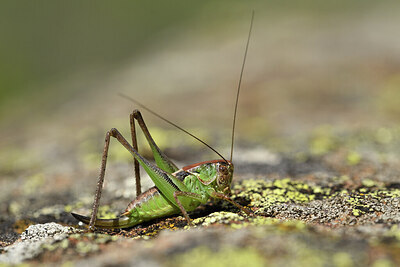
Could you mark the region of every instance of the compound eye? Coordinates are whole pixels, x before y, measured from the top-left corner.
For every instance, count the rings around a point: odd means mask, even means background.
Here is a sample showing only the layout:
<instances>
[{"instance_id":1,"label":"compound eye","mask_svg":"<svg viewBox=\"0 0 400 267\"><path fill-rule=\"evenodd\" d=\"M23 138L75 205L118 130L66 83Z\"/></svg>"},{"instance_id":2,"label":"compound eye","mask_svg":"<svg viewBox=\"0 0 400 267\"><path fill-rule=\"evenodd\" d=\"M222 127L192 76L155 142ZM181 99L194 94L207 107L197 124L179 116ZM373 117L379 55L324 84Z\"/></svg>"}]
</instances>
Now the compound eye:
<instances>
[{"instance_id":1,"label":"compound eye","mask_svg":"<svg viewBox=\"0 0 400 267\"><path fill-rule=\"evenodd\" d=\"M219 170L222 174L227 175L229 172L227 167L222 165L220 165Z\"/></svg>"}]
</instances>

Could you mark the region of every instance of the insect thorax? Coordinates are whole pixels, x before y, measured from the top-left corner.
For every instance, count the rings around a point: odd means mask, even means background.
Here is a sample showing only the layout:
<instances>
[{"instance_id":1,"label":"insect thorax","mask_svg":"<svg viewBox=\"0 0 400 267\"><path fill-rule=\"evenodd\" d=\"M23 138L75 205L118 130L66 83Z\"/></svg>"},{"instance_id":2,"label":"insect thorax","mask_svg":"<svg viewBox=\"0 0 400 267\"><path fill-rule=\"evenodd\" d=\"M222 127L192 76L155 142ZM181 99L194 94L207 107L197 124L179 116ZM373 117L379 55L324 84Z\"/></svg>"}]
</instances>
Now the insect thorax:
<instances>
[{"instance_id":1,"label":"insect thorax","mask_svg":"<svg viewBox=\"0 0 400 267\"><path fill-rule=\"evenodd\" d=\"M232 180L233 170L233 163L227 162L220 160L204 162L187 166L183 168L174 174L177 178L184 182L188 189L192 192L190 189L197 191L202 188L204 192L213 189L218 192L222 192L226 191L226 188L230 186Z\"/></svg>"}]
</instances>

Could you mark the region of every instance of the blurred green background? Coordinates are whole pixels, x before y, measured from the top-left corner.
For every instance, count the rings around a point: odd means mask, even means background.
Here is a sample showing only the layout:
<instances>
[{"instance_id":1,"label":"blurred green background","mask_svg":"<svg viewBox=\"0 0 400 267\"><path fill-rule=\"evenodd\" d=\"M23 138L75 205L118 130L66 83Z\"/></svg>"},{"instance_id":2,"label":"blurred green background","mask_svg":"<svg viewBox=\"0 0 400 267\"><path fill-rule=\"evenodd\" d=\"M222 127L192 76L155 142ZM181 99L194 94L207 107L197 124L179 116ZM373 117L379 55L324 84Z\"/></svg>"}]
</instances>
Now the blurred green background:
<instances>
[{"instance_id":1,"label":"blurred green background","mask_svg":"<svg viewBox=\"0 0 400 267\"><path fill-rule=\"evenodd\" d=\"M368 83L360 75L370 76L368 70L379 79L383 71L393 72L398 60L398 35L396 29L399 7L396 1L181 1L158 1L150 3L135 1L110 2L106 1L2 1L0 12L0 118L3 126L21 119L20 125L32 121L25 116L43 115L43 120L78 98L91 102L96 95L105 91L128 91L135 95L144 90L152 90L148 93L152 98L165 88L173 88L185 94L187 83L196 83L207 70L201 69L206 64L208 69L218 64L211 72L218 76L225 75L226 70L232 68L223 62L233 63L235 72L229 72L231 81L236 79L251 9L256 10L256 22L246 79L253 80L256 75L266 83L270 83L272 68L276 72L273 76L289 75L290 80L299 70L318 76L317 70L331 69L328 77L319 77L322 88L331 86L332 94L339 99L344 88L335 87L336 79L348 79L347 90L358 90L365 97L361 83ZM135 72L131 73L132 84L122 85L124 81L118 81L118 75L126 74L133 69L148 78L145 88L135 84ZM219 86L211 73L205 86L214 90ZM305 78L295 77L295 83L304 83ZM158 76L163 77L163 81L151 84L151 80L160 80ZM180 68L187 69L187 73L177 74ZM222 85L233 90L231 83ZM110 89L110 79L116 85ZM262 90L273 90L270 85ZM299 91L306 99L310 96ZM292 89L284 88L288 93Z\"/></svg>"},{"instance_id":2,"label":"blurred green background","mask_svg":"<svg viewBox=\"0 0 400 267\"><path fill-rule=\"evenodd\" d=\"M84 169L90 166L90 171L97 172L105 131L117 126L128 137L129 114L135 105L118 96L119 91L132 96L166 117L191 130L226 153L229 140L235 90L238 80L252 9L256 15L239 106L237 136L239 145L249 143L272 148L284 137L310 132L322 125L344 129L364 128L397 127L400 116L400 38L398 32L400 6L399 1L342 1L48 1L2 1L0 11L0 146L1 178L25 177L48 171L47 177L57 174L70 178ZM157 135L162 148L170 149L189 142L184 135L161 130ZM156 133L158 126L173 131L169 126L144 112L145 119ZM193 145L193 151L171 151L174 157L186 162L189 156L179 156L180 152L195 158L199 146Z\"/></svg>"}]
</instances>

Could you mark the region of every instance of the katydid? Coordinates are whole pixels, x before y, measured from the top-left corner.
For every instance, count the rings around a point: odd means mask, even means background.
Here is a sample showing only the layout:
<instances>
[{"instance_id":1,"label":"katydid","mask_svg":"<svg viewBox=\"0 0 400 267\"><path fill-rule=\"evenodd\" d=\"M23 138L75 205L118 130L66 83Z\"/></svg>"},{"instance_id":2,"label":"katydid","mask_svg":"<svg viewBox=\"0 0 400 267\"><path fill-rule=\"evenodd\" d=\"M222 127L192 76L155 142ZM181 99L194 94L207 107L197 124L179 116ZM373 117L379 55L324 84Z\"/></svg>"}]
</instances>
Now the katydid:
<instances>
[{"instance_id":1,"label":"katydid","mask_svg":"<svg viewBox=\"0 0 400 267\"><path fill-rule=\"evenodd\" d=\"M91 217L84 216L72 213L75 218L88 225L91 231L96 227L101 228L128 228L153 219L182 213L190 226L192 224L187 212L192 211L200 205L205 203L211 198L221 199L231 203L247 214L250 212L229 197L231 192L230 187L234 169L232 161L236 115L240 89L251 33L254 17L253 11L238 85L233 119L232 136L230 160L226 160L220 153L192 134L164 118L132 98L126 97L147 111L178 128L199 141L218 154L223 159L212 160L189 165L179 169L158 147L152 137L139 111L135 110L131 113L130 118L132 145L124 138L118 130L114 128L106 133L105 142L100 170ZM114 219L96 219L104 180L109 145L111 136L115 138L134 156L134 166L136 181L136 197L119 217ZM139 154L137 143L135 121L136 120L144 134L151 149L156 165L151 163ZM142 193L140 182L139 163L154 182L155 186Z\"/></svg>"}]
</instances>

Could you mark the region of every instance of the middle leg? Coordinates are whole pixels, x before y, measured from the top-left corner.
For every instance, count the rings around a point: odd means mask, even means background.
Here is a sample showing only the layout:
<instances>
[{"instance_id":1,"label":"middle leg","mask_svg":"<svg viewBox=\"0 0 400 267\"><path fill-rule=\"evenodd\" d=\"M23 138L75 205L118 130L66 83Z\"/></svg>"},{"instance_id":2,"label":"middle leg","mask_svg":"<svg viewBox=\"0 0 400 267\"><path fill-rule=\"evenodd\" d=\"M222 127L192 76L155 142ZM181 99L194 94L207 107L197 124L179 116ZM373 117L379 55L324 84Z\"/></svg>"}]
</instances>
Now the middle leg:
<instances>
[{"instance_id":1,"label":"middle leg","mask_svg":"<svg viewBox=\"0 0 400 267\"><path fill-rule=\"evenodd\" d=\"M178 170L177 166L162 152L155 142L150 133L139 110L135 109L130 115L130 122L132 142L132 147L138 152L137 134L135 124L135 120L137 121L142 131L145 136L148 143L149 144L153 154L153 156L158 167L167 172L172 173ZM134 170L136 182L136 196L141 195L141 183L140 176L139 161L134 157Z\"/></svg>"}]
</instances>

